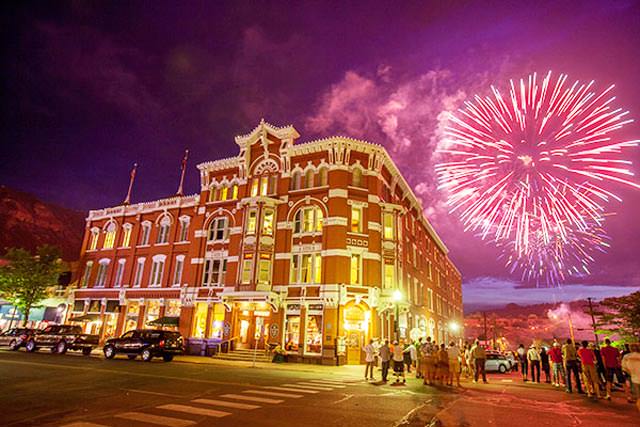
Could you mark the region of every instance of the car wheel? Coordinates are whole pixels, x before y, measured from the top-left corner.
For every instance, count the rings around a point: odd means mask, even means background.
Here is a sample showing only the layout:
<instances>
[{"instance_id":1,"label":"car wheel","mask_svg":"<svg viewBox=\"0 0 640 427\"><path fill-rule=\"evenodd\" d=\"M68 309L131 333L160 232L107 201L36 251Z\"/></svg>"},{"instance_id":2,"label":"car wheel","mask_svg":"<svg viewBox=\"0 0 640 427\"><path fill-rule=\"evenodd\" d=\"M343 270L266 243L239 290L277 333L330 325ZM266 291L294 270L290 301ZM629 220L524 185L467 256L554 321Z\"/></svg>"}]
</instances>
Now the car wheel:
<instances>
[{"instance_id":1,"label":"car wheel","mask_svg":"<svg viewBox=\"0 0 640 427\"><path fill-rule=\"evenodd\" d=\"M92 352L92 348L88 347L90 348L83 348L82 350L82 354L85 356L90 356L91 352Z\"/></svg>"},{"instance_id":2,"label":"car wheel","mask_svg":"<svg viewBox=\"0 0 640 427\"><path fill-rule=\"evenodd\" d=\"M66 353L67 349L66 343L64 341L60 341L56 346L55 348L55 352L62 355ZM52 351L53 353L53 348Z\"/></svg>"},{"instance_id":3,"label":"car wheel","mask_svg":"<svg viewBox=\"0 0 640 427\"><path fill-rule=\"evenodd\" d=\"M171 362L173 359L173 355L171 354L164 354L162 357L165 362Z\"/></svg>"},{"instance_id":4,"label":"car wheel","mask_svg":"<svg viewBox=\"0 0 640 427\"><path fill-rule=\"evenodd\" d=\"M153 357L151 352L149 349L145 349L144 351L143 349L141 356L142 356L142 360L146 362L150 362L151 361Z\"/></svg>"},{"instance_id":5,"label":"car wheel","mask_svg":"<svg viewBox=\"0 0 640 427\"><path fill-rule=\"evenodd\" d=\"M13 351L17 351L18 349L17 341L14 338L9 344L9 350Z\"/></svg>"},{"instance_id":6,"label":"car wheel","mask_svg":"<svg viewBox=\"0 0 640 427\"><path fill-rule=\"evenodd\" d=\"M115 356L115 349L113 346L109 345L108 345L103 348L103 352L106 359L113 359Z\"/></svg>"},{"instance_id":7,"label":"car wheel","mask_svg":"<svg viewBox=\"0 0 640 427\"><path fill-rule=\"evenodd\" d=\"M127 356L129 360L133 360L136 359L137 355L133 354L131 354Z\"/></svg>"},{"instance_id":8,"label":"car wheel","mask_svg":"<svg viewBox=\"0 0 640 427\"><path fill-rule=\"evenodd\" d=\"M37 348L35 343L33 340L29 340L31 341L28 341L25 347L27 352L35 352Z\"/></svg>"},{"instance_id":9,"label":"car wheel","mask_svg":"<svg viewBox=\"0 0 640 427\"><path fill-rule=\"evenodd\" d=\"M504 364L500 364L498 369L500 373L505 373L506 371L507 370L505 365Z\"/></svg>"}]
</instances>

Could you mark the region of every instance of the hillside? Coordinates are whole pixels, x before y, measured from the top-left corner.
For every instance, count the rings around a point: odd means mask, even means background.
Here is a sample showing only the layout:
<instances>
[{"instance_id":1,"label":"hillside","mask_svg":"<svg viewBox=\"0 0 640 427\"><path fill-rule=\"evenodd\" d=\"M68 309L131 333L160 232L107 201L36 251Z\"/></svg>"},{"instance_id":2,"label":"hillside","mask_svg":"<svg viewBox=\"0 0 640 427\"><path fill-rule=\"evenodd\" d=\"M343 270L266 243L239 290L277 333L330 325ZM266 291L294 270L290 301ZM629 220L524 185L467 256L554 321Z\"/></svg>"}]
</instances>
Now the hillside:
<instances>
[{"instance_id":1,"label":"hillside","mask_svg":"<svg viewBox=\"0 0 640 427\"><path fill-rule=\"evenodd\" d=\"M0 255L4 254L9 247L21 247L32 251L40 245L49 244L57 246L61 249L64 259L68 261L76 260L79 255L84 229L85 222L83 213L41 201L33 195L12 189L5 186L0 186Z\"/></svg>"}]
</instances>

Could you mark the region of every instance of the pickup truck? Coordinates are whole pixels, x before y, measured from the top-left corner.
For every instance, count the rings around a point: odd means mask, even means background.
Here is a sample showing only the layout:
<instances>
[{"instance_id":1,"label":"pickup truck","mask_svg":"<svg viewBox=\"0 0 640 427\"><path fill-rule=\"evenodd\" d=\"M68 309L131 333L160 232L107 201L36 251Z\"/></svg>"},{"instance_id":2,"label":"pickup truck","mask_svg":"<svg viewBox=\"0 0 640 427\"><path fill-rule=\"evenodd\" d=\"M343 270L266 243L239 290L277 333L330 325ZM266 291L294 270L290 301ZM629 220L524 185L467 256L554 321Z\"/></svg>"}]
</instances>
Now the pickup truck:
<instances>
[{"instance_id":1,"label":"pickup truck","mask_svg":"<svg viewBox=\"0 0 640 427\"><path fill-rule=\"evenodd\" d=\"M80 326L66 325L52 325L32 335L26 342L25 347L28 352L34 352L39 348L50 348L52 353L64 354L68 350L81 350L84 355L90 355L92 349L98 345L99 339L97 335L83 334Z\"/></svg>"}]
</instances>

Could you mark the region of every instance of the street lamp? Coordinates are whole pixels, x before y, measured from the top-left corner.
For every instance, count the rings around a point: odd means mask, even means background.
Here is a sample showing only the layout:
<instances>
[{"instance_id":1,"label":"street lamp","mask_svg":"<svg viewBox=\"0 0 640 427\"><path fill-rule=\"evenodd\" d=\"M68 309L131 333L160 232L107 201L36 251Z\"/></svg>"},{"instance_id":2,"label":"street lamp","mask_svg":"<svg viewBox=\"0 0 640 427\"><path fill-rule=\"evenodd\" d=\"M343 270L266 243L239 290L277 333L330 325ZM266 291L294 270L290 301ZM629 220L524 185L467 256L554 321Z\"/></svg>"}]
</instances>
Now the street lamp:
<instances>
[{"instance_id":1,"label":"street lamp","mask_svg":"<svg viewBox=\"0 0 640 427\"><path fill-rule=\"evenodd\" d=\"M396 289L393 293L392 297L395 305L395 316L394 320L395 322L395 326L396 338L395 339L399 341L400 337L399 326L399 305L403 298L402 292L398 289Z\"/></svg>"}]
</instances>

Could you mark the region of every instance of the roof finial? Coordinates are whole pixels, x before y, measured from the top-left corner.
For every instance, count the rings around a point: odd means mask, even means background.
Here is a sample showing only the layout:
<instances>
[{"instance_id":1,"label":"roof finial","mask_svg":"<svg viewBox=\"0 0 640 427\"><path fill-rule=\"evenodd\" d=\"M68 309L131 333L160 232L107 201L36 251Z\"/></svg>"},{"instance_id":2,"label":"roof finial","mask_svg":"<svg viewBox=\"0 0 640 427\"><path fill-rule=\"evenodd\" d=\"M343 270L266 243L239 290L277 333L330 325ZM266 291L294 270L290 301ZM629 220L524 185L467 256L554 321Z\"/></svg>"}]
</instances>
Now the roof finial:
<instances>
[{"instance_id":1,"label":"roof finial","mask_svg":"<svg viewBox=\"0 0 640 427\"><path fill-rule=\"evenodd\" d=\"M181 165L181 174L178 189L176 195L180 196L184 196L183 188L185 173L189 150L185 148L185 152Z\"/></svg>"},{"instance_id":2,"label":"roof finial","mask_svg":"<svg viewBox=\"0 0 640 427\"><path fill-rule=\"evenodd\" d=\"M127 194L125 199L123 203L125 205L129 205L131 200L131 196L134 180L135 180L136 172L138 165L137 163L134 163L133 167L130 173L130 181Z\"/></svg>"}]
</instances>

